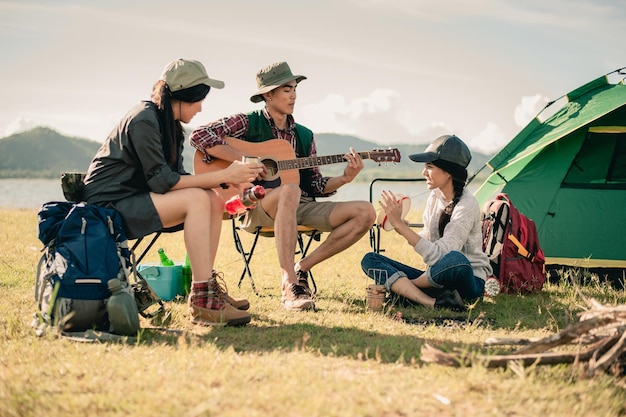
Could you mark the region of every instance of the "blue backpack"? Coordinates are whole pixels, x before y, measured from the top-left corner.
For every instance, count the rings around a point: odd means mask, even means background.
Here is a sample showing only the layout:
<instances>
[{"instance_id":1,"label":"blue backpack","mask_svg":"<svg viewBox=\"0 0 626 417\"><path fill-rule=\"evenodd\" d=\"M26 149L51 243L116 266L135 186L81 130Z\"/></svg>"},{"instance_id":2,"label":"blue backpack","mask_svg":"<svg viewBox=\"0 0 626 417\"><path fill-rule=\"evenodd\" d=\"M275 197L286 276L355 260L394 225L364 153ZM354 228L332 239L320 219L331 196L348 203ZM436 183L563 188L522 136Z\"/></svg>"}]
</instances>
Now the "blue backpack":
<instances>
[{"instance_id":1,"label":"blue backpack","mask_svg":"<svg viewBox=\"0 0 626 417\"><path fill-rule=\"evenodd\" d=\"M61 202L50 202L43 205L38 214L38 237L44 245L43 254L38 264L35 289L39 321L40 325L56 327L63 332L78 332L90 330L110 331L110 324L106 310L106 303L111 294L108 287L109 280L119 278L125 290L134 295L128 281L131 269L130 254L121 217L116 210L83 203Z\"/></svg>"}]
</instances>

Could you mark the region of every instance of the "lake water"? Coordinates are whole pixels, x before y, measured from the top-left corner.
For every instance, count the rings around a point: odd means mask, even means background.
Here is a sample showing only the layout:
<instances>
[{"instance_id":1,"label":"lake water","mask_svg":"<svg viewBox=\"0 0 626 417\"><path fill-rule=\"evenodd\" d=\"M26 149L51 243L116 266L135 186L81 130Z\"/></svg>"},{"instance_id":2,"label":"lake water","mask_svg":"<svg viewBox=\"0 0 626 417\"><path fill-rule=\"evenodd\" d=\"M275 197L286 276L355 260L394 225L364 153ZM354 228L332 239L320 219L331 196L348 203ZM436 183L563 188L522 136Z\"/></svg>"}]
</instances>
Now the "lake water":
<instances>
[{"instance_id":1,"label":"lake water","mask_svg":"<svg viewBox=\"0 0 626 417\"><path fill-rule=\"evenodd\" d=\"M65 199L62 192L60 179L53 180L47 179L0 179L0 207L34 209L38 209L45 203L49 201L64 201Z\"/></svg>"},{"instance_id":2,"label":"lake water","mask_svg":"<svg viewBox=\"0 0 626 417\"><path fill-rule=\"evenodd\" d=\"M47 202L52 201L64 201L65 199L61 190L60 179L0 179L0 207L12 208L37 209ZM376 181L372 186L372 200L377 202L381 191L384 189L403 194L411 198L413 210L422 208L428 193L424 182L390 182ZM336 195L323 200L339 201L358 200L370 200L370 183L351 183L342 187Z\"/></svg>"}]
</instances>

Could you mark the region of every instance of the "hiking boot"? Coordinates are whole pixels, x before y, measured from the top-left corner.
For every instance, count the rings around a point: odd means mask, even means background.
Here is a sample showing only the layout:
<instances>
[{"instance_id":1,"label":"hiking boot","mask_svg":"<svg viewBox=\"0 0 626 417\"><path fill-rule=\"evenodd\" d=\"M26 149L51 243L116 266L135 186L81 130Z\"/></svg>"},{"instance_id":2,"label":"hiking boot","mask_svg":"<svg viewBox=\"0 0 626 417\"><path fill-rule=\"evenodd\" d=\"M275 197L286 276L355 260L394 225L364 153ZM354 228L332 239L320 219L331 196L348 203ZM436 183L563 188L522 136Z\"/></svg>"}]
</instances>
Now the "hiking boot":
<instances>
[{"instance_id":1,"label":"hiking boot","mask_svg":"<svg viewBox=\"0 0 626 417\"><path fill-rule=\"evenodd\" d=\"M309 272L300 270L296 272L296 277L298 280L298 285L304 288L307 294L311 297L313 293L312 292L309 286L308 277L309 279Z\"/></svg>"},{"instance_id":2,"label":"hiking boot","mask_svg":"<svg viewBox=\"0 0 626 417\"><path fill-rule=\"evenodd\" d=\"M452 291L445 291L436 297L434 308L439 309L446 308L453 311L462 312L466 310L466 308L460 295L456 289Z\"/></svg>"},{"instance_id":3,"label":"hiking boot","mask_svg":"<svg viewBox=\"0 0 626 417\"><path fill-rule=\"evenodd\" d=\"M190 321L194 324L206 326L243 326L250 322L251 317L247 312L237 309L228 303L224 303L223 309L213 309L203 308L191 303L189 305Z\"/></svg>"},{"instance_id":4,"label":"hiking boot","mask_svg":"<svg viewBox=\"0 0 626 417\"><path fill-rule=\"evenodd\" d=\"M306 289L302 285L296 284L288 283L286 288L283 292L281 299L281 303L285 309L292 311L297 311L313 309L315 308L314 302Z\"/></svg>"},{"instance_id":5,"label":"hiking boot","mask_svg":"<svg viewBox=\"0 0 626 417\"><path fill-rule=\"evenodd\" d=\"M206 283L192 284L192 288L188 300L188 307L191 323L208 326L221 326L225 325L236 326L244 325L250 322L251 318L247 312L239 310L229 303L226 298L227 294L224 290L225 286L221 281L221 274L214 272L212 278Z\"/></svg>"},{"instance_id":6,"label":"hiking boot","mask_svg":"<svg viewBox=\"0 0 626 417\"><path fill-rule=\"evenodd\" d=\"M222 276L220 272L213 271L213 276L218 277L217 283L221 288L223 297L225 301L234 307L239 310L249 310L250 304L248 300L244 298L235 298L229 295L227 287L224 281Z\"/></svg>"},{"instance_id":7,"label":"hiking boot","mask_svg":"<svg viewBox=\"0 0 626 417\"><path fill-rule=\"evenodd\" d=\"M249 301L247 299L243 298L236 298L232 297L226 293L225 293L224 297L227 303L231 305L237 309L240 310L244 311L249 309L250 305Z\"/></svg>"}]
</instances>

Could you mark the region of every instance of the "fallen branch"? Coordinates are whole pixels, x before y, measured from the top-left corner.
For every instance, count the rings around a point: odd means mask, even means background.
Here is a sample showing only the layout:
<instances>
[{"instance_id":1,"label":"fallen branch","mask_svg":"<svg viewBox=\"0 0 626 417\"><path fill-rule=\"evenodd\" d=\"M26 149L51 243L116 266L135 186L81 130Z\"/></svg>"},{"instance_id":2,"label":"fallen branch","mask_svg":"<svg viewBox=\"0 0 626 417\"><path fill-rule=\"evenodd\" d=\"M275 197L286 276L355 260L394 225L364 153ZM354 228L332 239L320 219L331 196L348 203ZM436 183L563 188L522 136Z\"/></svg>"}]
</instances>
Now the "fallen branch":
<instances>
[{"instance_id":1,"label":"fallen branch","mask_svg":"<svg viewBox=\"0 0 626 417\"><path fill-rule=\"evenodd\" d=\"M524 354L544 352L554 347L568 343L591 331L592 330L605 325L613 321L613 318L606 317L602 318L598 317L594 317L587 320L570 325L559 333L549 336L522 348L513 353L518 354Z\"/></svg>"},{"instance_id":2,"label":"fallen branch","mask_svg":"<svg viewBox=\"0 0 626 417\"><path fill-rule=\"evenodd\" d=\"M598 372L602 371L606 371L612 364L616 362L621 355L626 351L626 333L623 333L616 344L603 356L600 359L596 360L594 355L589 362L589 367L587 371L587 375L592 375Z\"/></svg>"},{"instance_id":3,"label":"fallen branch","mask_svg":"<svg viewBox=\"0 0 626 417\"><path fill-rule=\"evenodd\" d=\"M515 353L506 355L478 355L472 358L466 355L457 355L444 352L427 344L424 345L421 351L421 359L426 362L458 367L463 366L470 366L474 363L479 363L488 368L506 367L510 361L514 361L519 362L526 366L535 365L550 365L566 363L573 363L576 361L588 361L596 355L599 350L605 350L614 345L618 339L614 338L609 340L601 340L590 347L586 349L573 352L561 352L539 353L519 354Z\"/></svg>"},{"instance_id":4,"label":"fallen branch","mask_svg":"<svg viewBox=\"0 0 626 417\"><path fill-rule=\"evenodd\" d=\"M592 309L583 313L580 321L569 326L558 333L539 339L491 338L486 341L484 345L522 345L524 346L510 354L494 355L473 354L466 351L452 353L445 352L428 344L424 345L421 350L421 359L425 362L457 367L481 364L488 368L507 367L512 361L524 366L541 365L551 365L567 363L575 363L583 366L585 375L591 376L599 372L603 372L620 361L626 361L626 306L608 307L600 304L594 300L587 300ZM561 352L547 352L555 347L567 345L574 341L579 348ZM581 345L587 345L586 349L581 349Z\"/></svg>"},{"instance_id":5,"label":"fallen branch","mask_svg":"<svg viewBox=\"0 0 626 417\"><path fill-rule=\"evenodd\" d=\"M541 339L514 338L489 338L485 340L484 345L489 346L496 346L503 345L507 346L516 345L528 345L536 342Z\"/></svg>"}]
</instances>

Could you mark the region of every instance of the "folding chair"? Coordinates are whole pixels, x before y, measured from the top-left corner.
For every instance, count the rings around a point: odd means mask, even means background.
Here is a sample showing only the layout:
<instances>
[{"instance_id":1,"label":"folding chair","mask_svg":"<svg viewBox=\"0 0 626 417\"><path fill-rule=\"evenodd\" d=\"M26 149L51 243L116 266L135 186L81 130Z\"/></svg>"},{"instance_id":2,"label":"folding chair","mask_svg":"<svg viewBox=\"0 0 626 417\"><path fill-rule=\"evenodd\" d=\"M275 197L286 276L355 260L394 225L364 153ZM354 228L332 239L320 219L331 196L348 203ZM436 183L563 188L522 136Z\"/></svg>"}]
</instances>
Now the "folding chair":
<instances>
[{"instance_id":1,"label":"folding chair","mask_svg":"<svg viewBox=\"0 0 626 417\"><path fill-rule=\"evenodd\" d=\"M370 244L374 252L379 253L385 251L381 247L380 243L381 235L382 224L378 224L378 220L371 228L369 232ZM422 177L418 178L376 178L371 181L369 189L369 200L373 205L373 191L375 183L380 182L424 182L427 180ZM423 223L409 223L409 226L413 228L423 228Z\"/></svg>"},{"instance_id":2,"label":"folding chair","mask_svg":"<svg viewBox=\"0 0 626 417\"><path fill-rule=\"evenodd\" d=\"M239 232L244 231L239 227L237 218L232 217L232 227L234 243L237 250L241 255L244 262L244 266L237 285L241 288L241 284L246 275L248 275L253 289L257 295L259 295L252 274L250 267L250 263L256 247L259 237L274 237L274 231L273 227L258 227L254 233L254 237L249 249L245 249ZM300 260L305 257L313 241L319 241L322 233L314 228L299 225L297 238L298 248L295 254L301 254ZM311 271L308 272L313 286L313 293L317 293L317 287ZM308 237L305 243L305 236Z\"/></svg>"}]
</instances>

